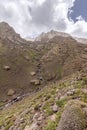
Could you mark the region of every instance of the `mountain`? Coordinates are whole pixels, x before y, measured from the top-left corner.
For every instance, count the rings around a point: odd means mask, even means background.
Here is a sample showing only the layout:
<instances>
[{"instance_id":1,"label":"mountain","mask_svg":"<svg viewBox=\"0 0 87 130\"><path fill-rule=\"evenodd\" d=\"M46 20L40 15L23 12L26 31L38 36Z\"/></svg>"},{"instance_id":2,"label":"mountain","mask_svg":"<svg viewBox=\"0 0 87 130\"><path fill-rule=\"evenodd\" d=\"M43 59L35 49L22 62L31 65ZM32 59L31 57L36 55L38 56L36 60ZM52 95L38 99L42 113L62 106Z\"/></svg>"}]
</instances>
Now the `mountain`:
<instances>
[{"instance_id":1,"label":"mountain","mask_svg":"<svg viewBox=\"0 0 87 130\"><path fill-rule=\"evenodd\" d=\"M87 39L85 38L79 38L75 37L75 38L77 41L78 42L85 44L87 44Z\"/></svg>"},{"instance_id":2,"label":"mountain","mask_svg":"<svg viewBox=\"0 0 87 130\"><path fill-rule=\"evenodd\" d=\"M1 22L0 25L0 36L1 38L10 40L11 42L15 42L17 44L21 43L25 43L25 40L21 38L19 34L18 35L10 25L9 27L9 24L5 22Z\"/></svg>"},{"instance_id":3,"label":"mountain","mask_svg":"<svg viewBox=\"0 0 87 130\"><path fill-rule=\"evenodd\" d=\"M53 30L49 31L51 32L43 33L36 38L35 41L45 41L43 42L48 41L56 36L69 37L70 35L62 32L58 32Z\"/></svg>"},{"instance_id":4,"label":"mountain","mask_svg":"<svg viewBox=\"0 0 87 130\"><path fill-rule=\"evenodd\" d=\"M12 89L18 95L23 94L28 91L28 92L32 90L34 91L39 88L38 87L34 88L34 84L33 86L30 82L33 76L31 74L32 71L36 71L38 63L39 54L36 50L31 48L30 45L31 43L23 39L17 34L16 33L7 23L0 23L0 57L0 98L3 99L7 100L5 99L11 98L8 95L9 90ZM35 79L37 78L35 75Z\"/></svg>"},{"instance_id":5,"label":"mountain","mask_svg":"<svg viewBox=\"0 0 87 130\"><path fill-rule=\"evenodd\" d=\"M53 31L45 33L40 36L34 41L27 41L21 38L14 30L14 29L4 22L0 23L0 130L66 130L87 130L87 45L77 41L76 39L64 33Z\"/></svg>"},{"instance_id":6,"label":"mountain","mask_svg":"<svg viewBox=\"0 0 87 130\"><path fill-rule=\"evenodd\" d=\"M87 65L87 50L86 52L87 45L79 43L70 36L66 34L52 31L44 35L47 36L51 34L52 35L53 34L52 38L48 40L29 42L23 39L14 31L12 27L11 27L6 23L1 23L0 28L1 26L0 30L2 30L0 34L1 37L0 42L0 78L0 97L6 99L11 98L8 96L9 91L12 90L14 91L16 96L17 95L25 94L28 92L33 92L37 91L42 88L47 84L50 82L53 82L61 79L62 78L82 69L83 68ZM54 34L56 35L54 38Z\"/></svg>"}]
</instances>

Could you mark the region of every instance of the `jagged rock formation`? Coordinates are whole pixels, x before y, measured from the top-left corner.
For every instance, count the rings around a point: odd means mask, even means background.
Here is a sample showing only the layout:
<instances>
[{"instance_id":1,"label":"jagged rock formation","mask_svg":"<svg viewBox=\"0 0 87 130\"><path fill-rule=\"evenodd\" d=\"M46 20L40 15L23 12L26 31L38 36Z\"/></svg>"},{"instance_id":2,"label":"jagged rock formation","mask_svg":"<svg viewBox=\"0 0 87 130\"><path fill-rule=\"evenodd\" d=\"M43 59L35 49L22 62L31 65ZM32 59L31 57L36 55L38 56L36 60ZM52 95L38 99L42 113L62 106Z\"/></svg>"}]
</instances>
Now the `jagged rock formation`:
<instances>
[{"instance_id":1,"label":"jagged rock formation","mask_svg":"<svg viewBox=\"0 0 87 130\"><path fill-rule=\"evenodd\" d=\"M15 41L15 44L25 43L25 40L21 38L19 34L18 35L10 25L9 27L9 24L5 22L1 22L0 25L0 38L9 40L14 43Z\"/></svg>"},{"instance_id":2,"label":"jagged rock formation","mask_svg":"<svg viewBox=\"0 0 87 130\"><path fill-rule=\"evenodd\" d=\"M35 41L39 41L46 42L48 41L56 36L69 37L70 35L66 33L54 31L52 29L50 32L44 33L43 33L35 39Z\"/></svg>"}]
</instances>

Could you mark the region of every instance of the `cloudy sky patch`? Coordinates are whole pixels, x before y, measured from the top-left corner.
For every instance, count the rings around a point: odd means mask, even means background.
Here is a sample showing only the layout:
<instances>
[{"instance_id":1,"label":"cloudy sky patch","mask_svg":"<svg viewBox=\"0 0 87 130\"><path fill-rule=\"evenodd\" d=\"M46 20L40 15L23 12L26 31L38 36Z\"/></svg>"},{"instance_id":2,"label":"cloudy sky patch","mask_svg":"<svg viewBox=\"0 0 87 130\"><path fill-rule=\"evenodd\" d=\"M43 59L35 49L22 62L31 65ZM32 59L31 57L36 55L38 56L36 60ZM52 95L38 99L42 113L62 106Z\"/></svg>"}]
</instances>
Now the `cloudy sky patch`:
<instances>
[{"instance_id":1,"label":"cloudy sky patch","mask_svg":"<svg viewBox=\"0 0 87 130\"><path fill-rule=\"evenodd\" d=\"M0 21L5 21L9 23L14 28L16 32L21 34L22 37L35 37L40 34L40 33L45 32L52 30L54 30L66 32L72 34L76 36L83 37L87 37L87 15L86 17L87 12L87 8L85 5L87 4L86 0L47 0L4 0L0 0Z\"/></svg>"}]
</instances>

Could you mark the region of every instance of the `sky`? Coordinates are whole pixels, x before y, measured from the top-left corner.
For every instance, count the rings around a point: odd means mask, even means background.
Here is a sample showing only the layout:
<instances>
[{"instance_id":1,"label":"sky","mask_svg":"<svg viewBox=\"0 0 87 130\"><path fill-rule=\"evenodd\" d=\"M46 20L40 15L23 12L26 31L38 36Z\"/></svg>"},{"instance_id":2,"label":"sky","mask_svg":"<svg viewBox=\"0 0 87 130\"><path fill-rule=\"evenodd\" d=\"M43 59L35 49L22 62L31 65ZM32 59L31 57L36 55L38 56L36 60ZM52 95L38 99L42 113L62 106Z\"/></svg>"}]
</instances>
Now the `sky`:
<instances>
[{"instance_id":1,"label":"sky","mask_svg":"<svg viewBox=\"0 0 87 130\"><path fill-rule=\"evenodd\" d=\"M11 25L15 30L18 33L24 38L33 38L37 36L41 33L43 32L47 32L51 30L55 30L65 32L78 37L82 37L87 38L87 0L4 0L0 0L0 20L1 22L4 21Z\"/></svg>"}]
</instances>

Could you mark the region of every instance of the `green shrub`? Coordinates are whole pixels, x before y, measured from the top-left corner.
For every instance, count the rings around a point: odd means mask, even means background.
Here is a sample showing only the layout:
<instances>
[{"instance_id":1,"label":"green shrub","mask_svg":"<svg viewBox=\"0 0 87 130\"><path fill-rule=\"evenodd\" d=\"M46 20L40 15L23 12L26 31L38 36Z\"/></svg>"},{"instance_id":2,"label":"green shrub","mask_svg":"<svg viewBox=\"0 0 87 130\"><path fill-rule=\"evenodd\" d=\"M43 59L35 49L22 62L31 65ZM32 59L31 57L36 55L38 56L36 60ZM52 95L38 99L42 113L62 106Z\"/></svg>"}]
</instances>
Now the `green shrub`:
<instances>
[{"instance_id":1,"label":"green shrub","mask_svg":"<svg viewBox=\"0 0 87 130\"><path fill-rule=\"evenodd\" d=\"M60 107L64 106L67 100L65 99L60 99L62 100L59 100L55 103Z\"/></svg>"}]
</instances>

